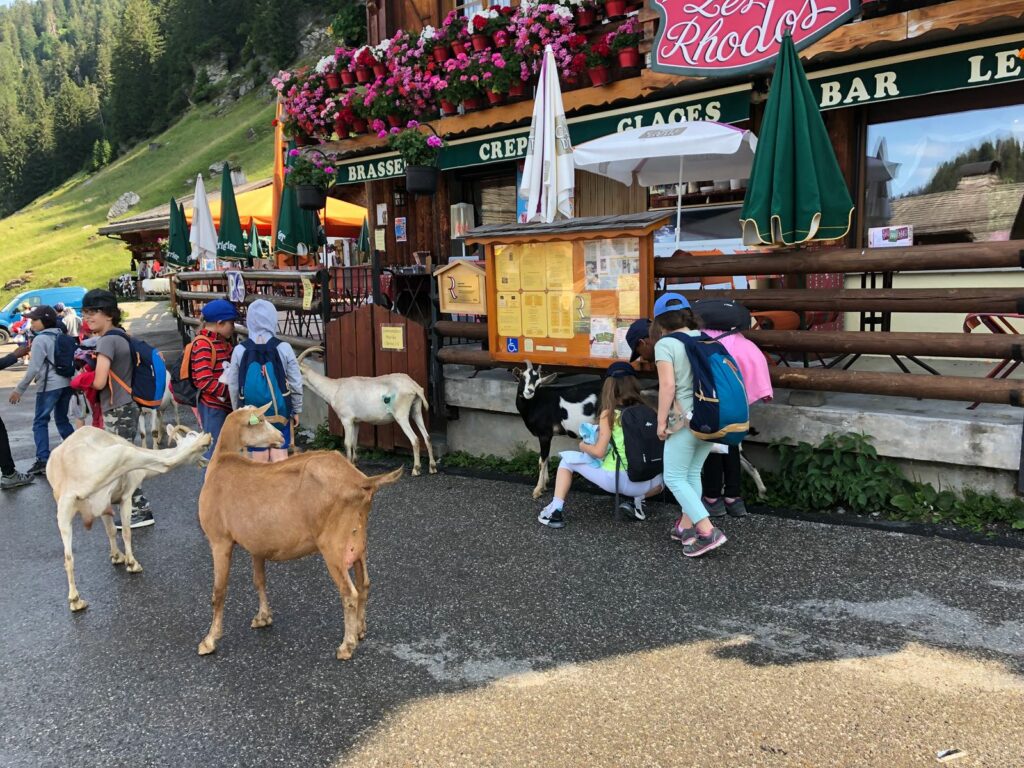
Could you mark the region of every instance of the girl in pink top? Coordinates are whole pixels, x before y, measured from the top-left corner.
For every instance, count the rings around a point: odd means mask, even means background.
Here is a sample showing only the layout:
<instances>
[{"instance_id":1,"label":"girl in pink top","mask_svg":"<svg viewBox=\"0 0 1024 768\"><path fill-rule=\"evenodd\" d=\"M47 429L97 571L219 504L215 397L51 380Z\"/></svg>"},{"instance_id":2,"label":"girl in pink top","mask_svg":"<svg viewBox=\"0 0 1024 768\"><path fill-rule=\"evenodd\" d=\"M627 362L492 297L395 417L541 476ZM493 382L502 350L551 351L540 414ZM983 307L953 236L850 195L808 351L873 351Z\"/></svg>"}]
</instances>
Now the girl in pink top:
<instances>
[{"instance_id":1,"label":"girl in pink top","mask_svg":"<svg viewBox=\"0 0 1024 768\"><path fill-rule=\"evenodd\" d=\"M739 446L730 446L727 454L711 452L702 469L703 502L711 518L720 518L726 516L741 517L747 514L741 494L741 466ZM741 334L705 328L703 332L714 339L727 334L719 341L736 361L743 379L749 404L770 400L773 394L767 360L763 352L752 342Z\"/></svg>"}]
</instances>

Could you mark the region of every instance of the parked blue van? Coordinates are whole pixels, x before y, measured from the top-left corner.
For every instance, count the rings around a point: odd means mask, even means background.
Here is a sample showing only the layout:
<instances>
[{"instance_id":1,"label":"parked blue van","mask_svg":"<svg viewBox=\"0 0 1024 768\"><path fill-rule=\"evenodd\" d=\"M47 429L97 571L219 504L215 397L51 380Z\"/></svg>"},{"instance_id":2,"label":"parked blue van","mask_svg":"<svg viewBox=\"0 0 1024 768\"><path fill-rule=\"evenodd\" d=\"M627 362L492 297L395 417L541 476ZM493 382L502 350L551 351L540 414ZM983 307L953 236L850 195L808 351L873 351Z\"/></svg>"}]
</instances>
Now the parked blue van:
<instances>
[{"instance_id":1,"label":"parked blue van","mask_svg":"<svg viewBox=\"0 0 1024 768\"><path fill-rule=\"evenodd\" d=\"M0 345L8 342L11 336L10 329L11 325L21 318L19 307L26 303L31 307L42 305L54 306L57 302L72 307L81 315L83 297L87 289L83 287L59 287L25 291L16 296L0 310Z\"/></svg>"}]
</instances>

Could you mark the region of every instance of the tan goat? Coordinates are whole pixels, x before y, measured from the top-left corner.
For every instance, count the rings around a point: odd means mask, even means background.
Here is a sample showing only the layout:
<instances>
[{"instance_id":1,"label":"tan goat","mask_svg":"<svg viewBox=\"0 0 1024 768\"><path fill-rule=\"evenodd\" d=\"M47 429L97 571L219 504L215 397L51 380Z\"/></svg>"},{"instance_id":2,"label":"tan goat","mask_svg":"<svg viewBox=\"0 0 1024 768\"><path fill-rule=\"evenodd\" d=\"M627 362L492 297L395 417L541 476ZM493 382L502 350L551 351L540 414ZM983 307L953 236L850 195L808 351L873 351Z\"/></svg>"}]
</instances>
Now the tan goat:
<instances>
[{"instance_id":1,"label":"tan goat","mask_svg":"<svg viewBox=\"0 0 1024 768\"><path fill-rule=\"evenodd\" d=\"M324 399L335 412L342 424L347 458L352 462L356 462L356 448L358 440L358 424L364 423L378 426L397 423L411 444L413 455L413 476L419 476L421 472L419 441L410 423L410 417L414 420L423 438L429 458L429 473L434 474L437 470L429 435L421 412L429 407L422 388L408 374L396 373L373 377L349 377L337 379L327 377L310 368L304 361L307 354L324 351L321 347L312 347L302 352L298 359L305 384Z\"/></svg>"},{"instance_id":2,"label":"tan goat","mask_svg":"<svg viewBox=\"0 0 1024 768\"><path fill-rule=\"evenodd\" d=\"M64 547L64 560L69 589L68 600L71 611L82 611L88 605L80 596L75 582L72 543L72 520L80 513L86 530L90 529L95 519L101 518L109 539L111 563L115 565L125 563L129 573L140 573L143 569L133 554L130 524L132 509L132 495L146 478L162 474L177 466L191 462L199 464L211 441L210 434L189 432L181 428L168 427L168 435L179 443L176 447L160 450L140 448L120 437L90 426L78 429L52 452L46 467L46 474L57 503L57 521ZM118 548L111 507L112 502L119 503L125 553Z\"/></svg>"},{"instance_id":3,"label":"tan goat","mask_svg":"<svg viewBox=\"0 0 1024 768\"><path fill-rule=\"evenodd\" d=\"M365 611L369 588L366 560L367 522L373 496L380 487L397 481L403 470L368 478L336 451L311 451L274 463L256 463L240 455L245 447L279 447L284 438L264 417L269 406L241 408L227 417L210 462L199 500L199 522L210 543L214 572L212 625L197 649L200 655L212 653L223 633L222 618L231 559L236 543L252 555L254 584L259 596L259 609L251 624L254 629L271 625L272 615L265 588L265 561L287 561L320 552L340 592L344 611L344 638L336 653L337 659L348 659L366 633ZM354 568L355 584L349 575Z\"/></svg>"}]
</instances>

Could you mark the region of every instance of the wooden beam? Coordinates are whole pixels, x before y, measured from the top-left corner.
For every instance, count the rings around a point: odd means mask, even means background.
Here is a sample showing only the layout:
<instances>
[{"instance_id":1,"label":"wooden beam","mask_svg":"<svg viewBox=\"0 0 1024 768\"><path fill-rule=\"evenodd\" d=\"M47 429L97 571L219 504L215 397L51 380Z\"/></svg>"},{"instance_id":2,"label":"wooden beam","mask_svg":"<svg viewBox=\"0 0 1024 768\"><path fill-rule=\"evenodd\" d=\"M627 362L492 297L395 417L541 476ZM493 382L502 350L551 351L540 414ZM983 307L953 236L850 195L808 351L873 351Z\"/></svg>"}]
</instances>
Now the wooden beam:
<instances>
[{"instance_id":1,"label":"wooden beam","mask_svg":"<svg viewBox=\"0 0 1024 768\"><path fill-rule=\"evenodd\" d=\"M488 325L486 322L480 323L449 321L438 321L434 323L434 330L443 337L450 338L464 338L482 341L487 339L488 329Z\"/></svg>"},{"instance_id":2,"label":"wooden beam","mask_svg":"<svg viewBox=\"0 0 1024 768\"><path fill-rule=\"evenodd\" d=\"M1010 23L1024 19L1024 4L1017 0L960 0L907 11L907 39L914 39L933 32L945 31L952 32L967 28L978 32L980 28L1001 29Z\"/></svg>"},{"instance_id":3,"label":"wooden beam","mask_svg":"<svg viewBox=\"0 0 1024 768\"><path fill-rule=\"evenodd\" d=\"M795 274L941 270L1019 268L1024 266L1024 240L1011 241L920 246L904 248L837 249L812 251L781 251L776 253L697 256L681 251L671 257L655 260L655 276L673 278L730 275Z\"/></svg>"},{"instance_id":4,"label":"wooden beam","mask_svg":"<svg viewBox=\"0 0 1024 768\"><path fill-rule=\"evenodd\" d=\"M752 330L743 334L765 351L778 352L809 352L851 354L902 355L990 359L1024 359L1024 339L1008 334L919 333L841 331L829 332L803 330L796 331Z\"/></svg>"},{"instance_id":5,"label":"wooden beam","mask_svg":"<svg viewBox=\"0 0 1024 768\"><path fill-rule=\"evenodd\" d=\"M681 291L691 301L708 298L729 298L740 302L752 310L833 311L837 312L860 311L945 313L1002 312L1018 313L1024 310L1024 288L927 289L827 290L788 289L770 290L725 290Z\"/></svg>"}]
</instances>

